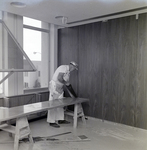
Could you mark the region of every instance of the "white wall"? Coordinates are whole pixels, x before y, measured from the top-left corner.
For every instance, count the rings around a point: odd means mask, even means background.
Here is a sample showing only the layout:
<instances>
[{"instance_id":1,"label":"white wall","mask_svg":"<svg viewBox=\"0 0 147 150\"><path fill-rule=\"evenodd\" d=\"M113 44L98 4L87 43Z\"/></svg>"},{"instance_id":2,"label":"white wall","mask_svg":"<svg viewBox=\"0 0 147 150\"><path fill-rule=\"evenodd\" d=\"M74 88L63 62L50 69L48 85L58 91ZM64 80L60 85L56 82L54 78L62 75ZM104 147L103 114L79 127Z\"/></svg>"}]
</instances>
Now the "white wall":
<instances>
[{"instance_id":1,"label":"white wall","mask_svg":"<svg viewBox=\"0 0 147 150\"><path fill-rule=\"evenodd\" d=\"M56 70L58 62L57 59L58 59L57 55L58 57L57 48L57 41L58 43L57 36L58 26L56 25L50 24L50 53L49 54L50 58L49 56L50 60L50 68L49 77L50 81L53 75L55 70Z\"/></svg>"},{"instance_id":2,"label":"white wall","mask_svg":"<svg viewBox=\"0 0 147 150\"><path fill-rule=\"evenodd\" d=\"M2 29L2 25L0 23L0 68L2 68L2 35L1 37ZM1 93L3 93L3 85L1 83L0 86L0 95L2 95ZM0 82L2 79L2 73L0 73ZM2 12L0 12L0 19L2 19ZM0 96L0 97L1 97L2 96Z\"/></svg>"},{"instance_id":3,"label":"white wall","mask_svg":"<svg viewBox=\"0 0 147 150\"><path fill-rule=\"evenodd\" d=\"M0 11L0 19L2 19L2 11Z\"/></svg>"},{"instance_id":4,"label":"white wall","mask_svg":"<svg viewBox=\"0 0 147 150\"><path fill-rule=\"evenodd\" d=\"M48 87L49 75L49 41L50 39L49 34L45 33L42 33L42 37L43 41L42 39L41 50L41 57L42 55L41 62L41 87ZM42 27L45 29L48 29L49 31L49 24L45 23L42 23Z\"/></svg>"}]
</instances>

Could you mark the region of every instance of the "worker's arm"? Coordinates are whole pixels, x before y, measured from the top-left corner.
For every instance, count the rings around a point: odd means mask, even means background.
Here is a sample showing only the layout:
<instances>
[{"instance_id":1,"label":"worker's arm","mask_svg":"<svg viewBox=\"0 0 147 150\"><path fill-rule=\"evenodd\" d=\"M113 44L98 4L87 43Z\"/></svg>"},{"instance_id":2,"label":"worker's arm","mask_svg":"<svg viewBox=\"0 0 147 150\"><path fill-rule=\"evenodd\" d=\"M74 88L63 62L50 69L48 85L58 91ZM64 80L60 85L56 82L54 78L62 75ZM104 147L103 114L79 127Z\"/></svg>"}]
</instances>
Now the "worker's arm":
<instances>
[{"instance_id":1,"label":"worker's arm","mask_svg":"<svg viewBox=\"0 0 147 150\"><path fill-rule=\"evenodd\" d=\"M71 97L75 97L76 99L77 96L73 89L71 84L69 82L69 74L67 73L68 74L60 73L59 72L58 78L59 82L63 83L66 87L68 91L71 96Z\"/></svg>"},{"instance_id":2,"label":"worker's arm","mask_svg":"<svg viewBox=\"0 0 147 150\"><path fill-rule=\"evenodd\" d=\"M69 85L70 84L69 81L69 76L64 73L60 72L62 73L59 73L58 77L58 81L62 83L62 84Z\"/></svg>"}]
</instances>

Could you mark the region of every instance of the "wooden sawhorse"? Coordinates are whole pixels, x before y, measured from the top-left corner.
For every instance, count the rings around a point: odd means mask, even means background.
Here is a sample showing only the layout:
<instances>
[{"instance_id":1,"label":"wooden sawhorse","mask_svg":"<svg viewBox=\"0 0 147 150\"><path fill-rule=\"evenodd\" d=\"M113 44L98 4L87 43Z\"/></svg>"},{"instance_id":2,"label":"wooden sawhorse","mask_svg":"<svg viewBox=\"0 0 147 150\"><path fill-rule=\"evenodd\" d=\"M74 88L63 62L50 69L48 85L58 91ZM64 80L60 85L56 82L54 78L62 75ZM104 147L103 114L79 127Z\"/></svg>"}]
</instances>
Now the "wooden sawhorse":
<instances>
[{"instance_id":1,"label":"wooden sawhorse","mask_svg":"<svg viewBox=\"0 0 147 150\"><path fill-rule=\"evenodd\" d=\"M29 137L30 144L29 146L29 150L31 150L33 146L33 140L31 134L27 117L29 115L47 110L56 108L61 107L63 107L71 105L75 105L74 108L74 128L78 127L77 126L77 118L82 115L83 117L84 115L83 110L82 108L81 115L77 113L80 111L78 111L81 105L81 103L87 102L90 100L83 98L64 98L60 99L57 99L53 101L47 101L29 104L15 107L7 108L1 108L0 106L0 122L4 124L0 124L0 129L1 129L12 134L14 134L14 150L18 150L19 144L19 140L27 136ZM8 123L10 119L16 119L16 126L13 126ZM85 119L84 117L83 120Z\"/></svg>"},{"instance_id":2,"label":"wooden sawhorse","mask_svg":"<svg viewBox=\"0 0 147 150\"><path fill-rule=\"evenodd\" d=\"M16 119L16 126L13 126L5 123L5 124L0 125L0 129L2 129L4 131L8 132L12 134L14 134L14 150L18 150L19 148L19 140L25 137L28 137L30 142L28 150L32 150L33 148L33 142L34 144L30 129L27 117L23 116L25 117L20 117Z\"/></svg>"},{"instance_id":3,"label":"wooden sawhorse","mask_svg":"<svg viewBox=\"0 0 147 150\"><path fill-rule=\"evenodd\" d=\"M80 118L81 117L84 124L86 124L85 116L83 110L81 103L79 104L75 104L74 107L74 112L72 111L67 111L69 110L65 111L65 115L68 115L73 117L74 121L74 128L78 127L77 126L77 122L78 118Z\"/></svg>"}]
</instances>

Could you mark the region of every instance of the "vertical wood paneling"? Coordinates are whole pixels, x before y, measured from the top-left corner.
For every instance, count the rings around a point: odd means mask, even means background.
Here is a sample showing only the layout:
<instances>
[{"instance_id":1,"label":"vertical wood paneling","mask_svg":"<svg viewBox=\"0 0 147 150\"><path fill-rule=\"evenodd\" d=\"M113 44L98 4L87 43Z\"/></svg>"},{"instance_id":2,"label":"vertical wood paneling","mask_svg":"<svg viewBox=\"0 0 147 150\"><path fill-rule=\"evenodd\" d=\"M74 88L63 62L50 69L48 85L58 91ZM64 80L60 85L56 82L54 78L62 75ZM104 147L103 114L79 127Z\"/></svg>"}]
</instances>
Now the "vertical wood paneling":
<instances>
[{"instance_id":1,"label":"vertical wood paneling","mask_svg":"<svg viewBox=\"0 0 147 150\"><path fill-rule=\"evenodd\" d=\"M62 38L59 36L57 37L59 38L58 41L59 41L58 46L58 66L60 65L64 65L68 64L67 65L72 61L78 62L78 47L79 49L78 44L78 28L74 29L76 28L66 28L62 30L59 30L59 35L61 34L62 34ZM77 79L78 81L77 75L78 77L78 71L74 71L71 75L70 81L72 85L76 92L77 94L78 90L78 87L77 82L78 84ZM67 42L64 42L65 41Z\"/></svg>"},{"instance_id":2,"label":"vertical wood paneling","mask_svg":"<svg viewBox=\"0 0 147 150\"><path fill-rule=\"evenodd\" d=\"M90 99L89 106L85 104L84 109L85 113L90 116L125 124L133 126L147 129L147 96L146 92L147 88L147 66L146 68L147 60L147 14L140 14L138 21L135 16L124 17L122 18L109 20L106 22L99 22L66 29L61 29L59 32L59 56L60 64L65 63L68 56L68 60L72 56L76 57L79 64L78 79L77 88L79 97L85 97ZM76 52L70 50L71 48L71 44L74 41L77 45L72 45L72 49L77 49Z\"/></svg>"},{"instance_id":3,"label":"vertical wood paneling","mask_svg":"<svg viewBox=\"0 0 147 150\"><path fill-rule=\"evenodd\" d=\"M120 61L118 60L120 62L118 68L119 68L120 80L119 85L120 94L119 92L118 105L119 109L118 110L119 113L118 118L118 122L121 123L127 124L129 119L127 119L129 112L126 112L129 110L129 106L128 99L129 99L128 94L130 88L129 87L129 75L130 69L128 68L131 68L129 60L130 60L130 51L128 46L130 45L130 40L128 39L128 35L130 31L129 30L129 24L131 24L127 21L131 19L129 18L122 18L118 20L119 24L119 29L118 29L120 34L119 39L119 41L117 47L119 47L120 55L119 53L120 58L119 56Z\"/></svg>"},{"instance_id":4,"label":"vertical wood paneling","mask_svg":"<svg viewBox=\"0 0 147 150\"><path fill-rule=\"evenodd\" d=\"M91 56L92 52L91 46L93 49L92 44L92 32L91 32L93 25L92 27L92 23L91 25L85 25L83 29L81 31L81 27L79 30L79 57L80 55L79 64L80 67L79 72L79 96L84 97L89 97L91 99L92 94L91 93L91 92L94 93L93 88L94 87L92 81L92 77L93 77L91 69L92 71L93 67L93 61L91 61ZM86 114L89 113L90 115L94 115L93 113L93 109L89 109L89 112L86 112ZM93 108L94 103L94 99L92 100L90 104L90 108ZM84 44L87 43L86 45Z\"/></svg>"},{"instance_id":5,"label":"vertical wood paneling","mask_svg":"<svg viewBox=\"0 0 147 150\"><path fill-rule=\"evenodd\" d=\"M92 69L88 66L92 63L90 63L88 51L91 50L91 47L90 47L92 35L91 36L90 29L93 27L91 26L80 26L79 29L79 53L78 51L79 58L78 62L79 66L78 77L78 96L81 97L89 97L89 99L92 94L89 92L94 92L91 90L89 90L91 86L92 83L90 83L91 81L90 71L88 70ZM85 114L92 114L92 112L93 110L86 107L87 108L83 110L85 110ZM89 104L90 106L93 105L93 102ZM87 31L89 33L86 33L86 29ZM88 77L88 81L87 83L87 79ZM87 45L84 44L87 43Z\"/></svg>"},{"instance_id":6,"label":"vertical wood paneling","mask_svg":"<svg viewBox=\"0 0 147 150\"><path fill-rule=\"evenodd\" d=\"M111 98L109 97L110 93L109 95L111 89L110 88L110 81L109 83L110 75L111 75L110 72L111 67L109 66L111 65L109 61L109 40L108 36L109 38L108 23L106 22L102 22L101 25L100 38L101 36L100 41L101 41L100 44L100 50L102 54L102 58L101 75L101 80L102 84L101 88L102 100L102 119L104 119L109 120L111 112L113 112L110 110Z\"/></svg>"},{"instance_id":7,"label":"vertical wood paneling","mask_svg":"<svg viewBox=\"0 0 147 150\"><path fill-rule=\"evenodd\" d=\"M146 127L147 130L147 93L146 95L147 87L147 14L143 14L139 16L138 23L138 46L137 61L138 59L137 68L137 72L138 78L137 82L138 92L136 104L136 114L135 112L136 126L139 127Z\"/></svg>"}]
</instances>

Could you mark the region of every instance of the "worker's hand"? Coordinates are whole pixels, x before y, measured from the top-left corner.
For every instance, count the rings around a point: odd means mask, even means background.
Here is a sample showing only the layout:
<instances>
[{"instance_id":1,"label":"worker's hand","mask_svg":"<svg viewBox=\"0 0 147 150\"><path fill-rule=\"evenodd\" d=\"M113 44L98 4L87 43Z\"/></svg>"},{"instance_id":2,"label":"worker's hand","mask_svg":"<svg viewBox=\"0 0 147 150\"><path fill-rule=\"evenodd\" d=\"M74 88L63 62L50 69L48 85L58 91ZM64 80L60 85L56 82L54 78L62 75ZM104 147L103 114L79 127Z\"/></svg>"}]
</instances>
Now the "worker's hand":
<instances>
[{"instance_id":1,"label":"worker's hand","mask_svg":"<svg viewBox=\"0 0 147 150\"><path fill-rule=\"evenodd\" d=\"M58 99L61 94L57 92L56 92L52 94L52 99Z\"/></svg>"},{"instance_id":2,"label":"worker's hand","mask_svg":"<svg viewBox=\"0 0 147 150\"><path fill-rule=\"evenodd\" d=\"M66 82L65 85L67 86L72 85L68 82Z\"/></svg>"},{"instance_id":3,"label":"worker's hand","mask_svg":"<svg viewBox=\"0 0 147 150\"><path fill-rule=\"evenodd\" d=\"M63 77L64 81L69 82L70 74L69 72L68 72L64 74Z\"/></svg>"}]
</instances>

